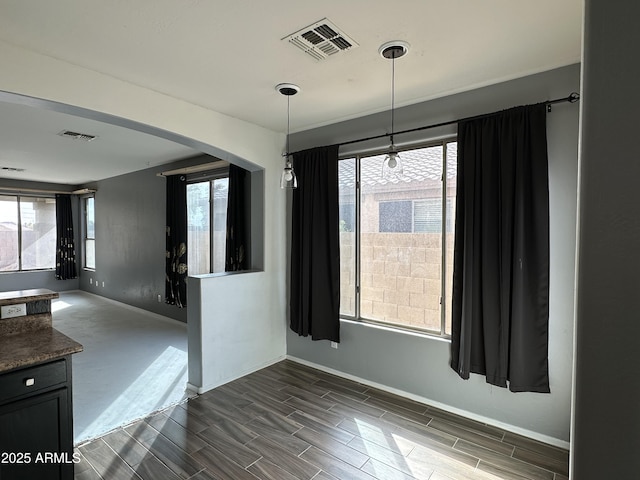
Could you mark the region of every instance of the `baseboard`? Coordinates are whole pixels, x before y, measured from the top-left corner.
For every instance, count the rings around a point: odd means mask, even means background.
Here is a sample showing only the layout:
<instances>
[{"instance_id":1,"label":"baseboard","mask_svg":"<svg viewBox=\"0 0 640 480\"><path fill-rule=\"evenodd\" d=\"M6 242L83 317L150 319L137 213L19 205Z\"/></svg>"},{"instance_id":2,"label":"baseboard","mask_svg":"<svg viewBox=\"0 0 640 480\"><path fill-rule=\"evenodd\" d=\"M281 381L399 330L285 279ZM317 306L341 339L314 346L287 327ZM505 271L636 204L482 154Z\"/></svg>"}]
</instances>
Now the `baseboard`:
<instances>
[{"instance_id":1,"label":"baseboard","mask_svg":"<svg viewBox=\"0 0 640 480\"><path fill-rule=\"evenodd\" d=\"M519 435L550 445L567 450L570 450L570 443L562 440L508 424L471 412L444 404L427 398L394 388L334 369L290 355L286 355L287 359L313 368L381 390L398 395L453 414L496 427L509 432Z\"/></svg>"},{"instance_id":2,"label":"baseboard","mask_svg":"<svg viewBox=\"0 0 640 480\"><path fill-rule=\"evenodd\" d=\"M138 307L116 300L94 293L87 291L78 289L76 290L70 290L59 292L61 295L65 293L80 293L90 295L120 307L128 309L132 311L141 313L158 320L177 325L187 328L187 323L175 319Z\"/></svg>"},{"instance_id":3,"label":"baseboard","mask_svg":"<svg viewBox=\"0 0 640 480\"><path fill-rule=\"evenodd\" d=\"M188 384L187 388L192 391L202 394L228 383L267 367L286 359L284 354L263 363L240 372L228 378L222 379L214 383L201 387L190 384Z\"/></svg>"},{"instance_id":4,"label":"baseboard","mask_svg":"<svg viewBox=\"0 0 640 480\"><path fill-rule=\"evenodd\" d=\"M199 387L196 386L188 382L187 381L186 387L186 391L190 393L189 397L194 396L200 393L199 391Z\"/></svg>"}]
</instances>

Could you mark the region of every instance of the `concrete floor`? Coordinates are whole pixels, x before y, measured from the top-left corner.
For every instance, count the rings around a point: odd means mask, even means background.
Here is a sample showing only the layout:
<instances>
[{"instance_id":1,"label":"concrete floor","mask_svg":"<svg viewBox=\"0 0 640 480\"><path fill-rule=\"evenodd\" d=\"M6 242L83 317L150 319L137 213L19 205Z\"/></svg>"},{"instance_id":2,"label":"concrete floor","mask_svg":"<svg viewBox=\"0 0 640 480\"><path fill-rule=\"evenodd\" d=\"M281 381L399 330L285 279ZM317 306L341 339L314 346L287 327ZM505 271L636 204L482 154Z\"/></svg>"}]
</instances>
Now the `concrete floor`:
<instances>
[{"instance_id":1,"label":"concrete floor","mask_svg":"<svg viewBox=\"0 0 640 480\"><path fill-rule=\"evenodd\" d=\"M77 445L171 405L178 403L187 397L185 390L187 379L187 324L82 291L60 292L60 298L52 302L53 326L60 331L83 345L84 351L73 356L73 386L74 440Z\"/></svg>"}]
</instances>

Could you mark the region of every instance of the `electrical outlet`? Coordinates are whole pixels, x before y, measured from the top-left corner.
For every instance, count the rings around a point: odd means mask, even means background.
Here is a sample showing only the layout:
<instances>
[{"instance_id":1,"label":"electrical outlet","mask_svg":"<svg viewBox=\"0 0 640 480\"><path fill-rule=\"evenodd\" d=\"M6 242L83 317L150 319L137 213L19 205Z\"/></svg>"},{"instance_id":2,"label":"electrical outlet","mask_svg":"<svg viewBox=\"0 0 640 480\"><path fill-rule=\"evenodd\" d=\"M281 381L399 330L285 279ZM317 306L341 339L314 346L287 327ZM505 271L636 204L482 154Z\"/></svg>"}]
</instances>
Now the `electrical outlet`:
<instances>
[{"instance_id":1,"label":"electrical outlet","mask_svg":"<svg viewBox=\"0 0 640 480\"><path fill-rule=\"evenodd\" d=\"M159 293L157 296L157 300L160 304L162 301L162 297Z\"/></svg>"},{"instance_id":2,"label":"electrical outlet","mask_svg":"<svg viewBox=\"0 0 640 480\"><path fill-rule=\"evenodd\" d=\"M92 284L93 284L93 282L92 278L90 278L89 283Z\"/></svg>"},{"instance_id":3,"label":"electrical outlet","mask_svg":"<svg viewBox=\"0 0 640 480\"><path fill-rule=\"evenodd\" d=\"M338 349L338 343L333 341L331 343L331 348Z\"/></svg>"},{"instance_id":4,"label":"electrical outlet","mask_svg":"<svg viewBox=\"0 0 640 480\"><path fill-rule=\"evenodd\" d=\"M27 315L26 306L26 302L21 304L5 305L1 307L0 318L4 319L18 317Z\"/></svg>"},{"instance_id":5,"label":"electrical outlet","mask_svg":"<svg viewBox=\"0 0 640 480\"><path fill-rule=\"evenodd\" d=\"M104 280L102 283L102 287L105 287L105 283Z\"/></svg>"}]
</instances>

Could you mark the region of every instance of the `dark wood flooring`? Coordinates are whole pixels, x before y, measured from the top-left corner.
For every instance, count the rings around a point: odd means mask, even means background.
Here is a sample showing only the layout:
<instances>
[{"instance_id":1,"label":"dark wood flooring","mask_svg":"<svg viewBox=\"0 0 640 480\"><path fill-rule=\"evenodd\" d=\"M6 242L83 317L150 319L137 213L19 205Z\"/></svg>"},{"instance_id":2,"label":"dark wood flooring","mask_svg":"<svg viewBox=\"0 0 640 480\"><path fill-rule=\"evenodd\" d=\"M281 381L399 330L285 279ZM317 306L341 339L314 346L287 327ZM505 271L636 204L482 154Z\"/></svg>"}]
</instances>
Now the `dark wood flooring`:
<instances>
[{"instance_id":1,"label":"dark wood flooring","mask_svg":"<svg viewBox=\"0 0 640 480\"><path fill-rule=\"evenodd\" d=\"M286 360L225 385L79 447L83 459L75 468L75 480L101 479L108 480L143 479L240 480L245 479L292 480L296 479L333 480L363 479L494 480L498 479L531 480L568 480L568 452L398 396Z\"/></svg>"}]
</instances>

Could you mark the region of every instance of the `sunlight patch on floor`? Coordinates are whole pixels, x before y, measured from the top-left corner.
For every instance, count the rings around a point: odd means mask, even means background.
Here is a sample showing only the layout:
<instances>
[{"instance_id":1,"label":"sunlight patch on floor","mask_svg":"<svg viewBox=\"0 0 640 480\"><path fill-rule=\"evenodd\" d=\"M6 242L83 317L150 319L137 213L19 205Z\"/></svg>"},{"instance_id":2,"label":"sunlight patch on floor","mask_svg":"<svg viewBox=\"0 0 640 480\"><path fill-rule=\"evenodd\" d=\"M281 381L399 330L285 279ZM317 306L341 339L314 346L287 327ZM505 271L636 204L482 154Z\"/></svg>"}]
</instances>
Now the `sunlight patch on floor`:
<instances>
[{"instance_id":1,"label":"sunlight patch on floor","mask_svg":"<svg viewBox=\"0 0 640 480\"><path fill-rule=\"evenodd\" d=\"M186 360L186 353L170 345L145 369L143 373L122 392L110 406L106 409L81 433L76 432L75 439L77 443L102 435L106 432L144 417L162 408L179 401L185 396L186 375L187 371Z\"/></svg>"},{"instance_id":2,"label":"sunlight patch on floor","mask_svg":"<svg viewBox=\"0 0 640 480\"><path fill-rule=\"evenodd\" d=\"M51 310L54 314L56 312L72 306L72 304L70 304L64 301L60 300L54 300L53 302L52 300Z\"/></svg>"}]
</instances>

